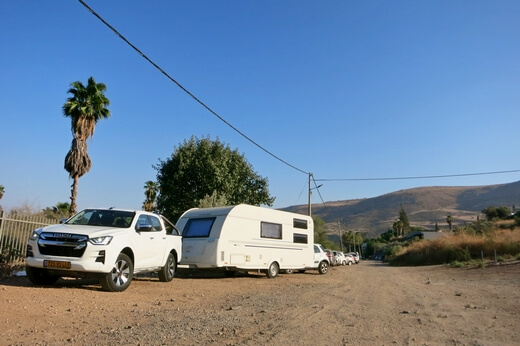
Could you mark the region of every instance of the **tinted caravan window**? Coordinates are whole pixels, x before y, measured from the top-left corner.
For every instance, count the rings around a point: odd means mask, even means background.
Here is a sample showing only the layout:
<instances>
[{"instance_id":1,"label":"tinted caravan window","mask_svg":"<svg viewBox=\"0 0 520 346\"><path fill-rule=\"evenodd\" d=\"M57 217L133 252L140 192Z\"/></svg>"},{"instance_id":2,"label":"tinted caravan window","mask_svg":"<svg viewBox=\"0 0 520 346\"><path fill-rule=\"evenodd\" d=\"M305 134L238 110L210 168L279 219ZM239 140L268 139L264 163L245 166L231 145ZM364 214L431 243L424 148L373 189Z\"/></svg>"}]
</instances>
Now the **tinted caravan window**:
<instances>
[{"instance_id":1,"label":"tinted caravan window","mask_svg":"<svg viewBox=\"0 0 520 346\"><path fill-rule=\"evenodd\" d=\"M305 234L294 233L293 236L293 242L296 243L300 243L307 244L308 242L308 236L309 235Z\"/></svg>"},{"instance_id":2,"label":"tinted caravan window","mask_svg":"<svg viewBox=\"0 0 520 346\"><path fill-rule=\"evenodd\" d=\"M308 227L307 220L299 219L295 219L297 218L293 219L293 227L295 228L304 229L308 229Z\"/></svg>"},{"instance_id":3,"label":"tinted caravan window","mask_svg":"<svg viewBox=\"0 0 520 346\"><path fill-rule=\"evenodd\" d=\"M209 218L189 219L183 231L182 236L187 238L204 237L208 237L210 233L213 224L215 220L214 216L213 218Z\"/></svg>"},{"instance_id":4,"label":"tinted caravan window","mask_svg":"<svg viewBox=\"0 0 520 346\"><path fill-rule=\"evenodd\" d=\"M267 238L282 239L282 226L281 224L277 224L265 222L261 222L261 237L263 238Z\"/></svg>"}]
</instances>

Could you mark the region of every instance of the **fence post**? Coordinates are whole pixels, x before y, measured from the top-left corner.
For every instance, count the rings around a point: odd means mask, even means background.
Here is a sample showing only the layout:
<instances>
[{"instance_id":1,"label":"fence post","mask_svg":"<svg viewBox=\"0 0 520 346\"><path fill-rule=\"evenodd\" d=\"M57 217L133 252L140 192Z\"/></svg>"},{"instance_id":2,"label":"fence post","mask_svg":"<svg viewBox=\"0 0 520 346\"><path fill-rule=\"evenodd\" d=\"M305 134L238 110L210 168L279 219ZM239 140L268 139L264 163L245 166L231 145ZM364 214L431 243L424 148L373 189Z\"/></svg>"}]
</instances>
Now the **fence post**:
<instances>
[{"instance_id":1,"label":"fence post","mask_svg":"<svg viewBox=\"0 0 520 346\"><path fill-rule=\"evenodd\" d=\"M24 262L27 241L35 228L47 226L53 223L57 223L57 220L46 219L35 215L14 215L11 213L7 214L0 210L0 251L3 251L4 247L10 251L14 250L18 252L18 254L10 254L9 257L8 263L12 264L20 261Z\"/></svg>"},{"instance_id":2,"label":"fence post","mask_svg":"<svg viewBox=\"0 0 520 346\"><path fill-rule=\"evenodd\" d=\"M4 212L0 207L0 253L2 252L3 248L2 233L3 235L3 220Z\"/></svg>"}]
</instances>

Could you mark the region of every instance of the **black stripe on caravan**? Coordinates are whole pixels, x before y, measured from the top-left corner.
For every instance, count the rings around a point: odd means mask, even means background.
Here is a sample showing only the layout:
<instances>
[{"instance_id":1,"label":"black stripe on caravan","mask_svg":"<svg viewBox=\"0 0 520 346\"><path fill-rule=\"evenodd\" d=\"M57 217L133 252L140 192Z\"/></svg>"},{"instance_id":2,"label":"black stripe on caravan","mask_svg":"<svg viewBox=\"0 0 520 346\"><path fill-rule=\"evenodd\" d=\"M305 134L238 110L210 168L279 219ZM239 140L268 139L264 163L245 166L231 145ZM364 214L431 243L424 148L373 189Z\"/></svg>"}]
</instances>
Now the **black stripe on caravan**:
<instances>
[{"instance_id":1,"label":"black stripe on caravan","mask_svg":"<svg viewBox=\"0 0 520 346\"><path fill-rule=\"evenodd\" d=\"M304 249L298 248L287 248L283 247L265 246L247 245L243 245L246 247L264 248L274 249L291 250L296 250L301 251Z\"/></svg>"}]
</instances>

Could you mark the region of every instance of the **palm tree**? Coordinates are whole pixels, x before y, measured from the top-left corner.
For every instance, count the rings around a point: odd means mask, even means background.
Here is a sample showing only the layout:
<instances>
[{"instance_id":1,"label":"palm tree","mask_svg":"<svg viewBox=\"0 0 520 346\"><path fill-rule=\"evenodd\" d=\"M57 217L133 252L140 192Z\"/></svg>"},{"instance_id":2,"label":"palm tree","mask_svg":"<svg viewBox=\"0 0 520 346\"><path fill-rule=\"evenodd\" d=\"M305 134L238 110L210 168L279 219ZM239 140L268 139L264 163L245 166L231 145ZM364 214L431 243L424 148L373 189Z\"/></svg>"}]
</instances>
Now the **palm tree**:
<instances>
[{"instance_id":1,"label":"palm tree","mask_svg":"<svg viewBox=\"0 0 520 346\"><path fill-rule=\"evenodd\" d=\"M70 204L67 202L59 202L55 205L57 206L49 207L43 209L43 212L46 217L50 219L61 219L67 217L69 214Z\"/></svg>"},{"instance_id":2,"label":"palm tree","mask_svg":"<svg viewBox=\"0 0 520 346\"><path fill-rule=\"evenodd\" d=\"M452 223L453 219L451 215L448 215L447 218L447 222L449 226L449 229L451 232L452 228Z\"/></svg>"},{"instance_id":3,"label":"palm tree","mask_svg":"<svg viewBox=\"0 0 520 346\"><path fill-rule=\"evenodd\" d=\"M2 185L0 185L0 198L1 200L3 196L5 191L4 188L4 186ZM3 209L2 208L0 204L0 217L2 214Z\"/></svg>"},{"instance_id":4,"label":"palm tree","mask_svg":"<svg viewBox=\"0 0 520 346\"><path fill-rule=\"evenodd\" d=\"M106 108L110 103L109 99L103 94L106 90L106 85L102 83L96 83L93 77L90 77L86 87L79 81L71 83L71 87L67 92L73 95L67 99L66 103L62 107L64 116L71 118L71 129L73 136L71 148L66 156L64 167L73 181L71 192L71 202L69 215L75 214L77 206L76 203L78 179L90 170L92 164L88 154L87 144L86 140L93 135L98 120L107 118L111 115L109 110Z\"/></svg>"},{"instance_id":5,"label":"palm tree","mask_svg":"<svg viewBox=\"0 0 520 346\"><path fill-rule=\"evenodd\" d=\"M143 210L148 211L153 211L155 208L155 203L159 187L157 183L152 181L147 181L144 186L145 190L145 196L146 198L144 203L143 204Z\"/></svg>"},{"instance_id":6,"label":"palm tree","mask_svg":"<svg viewBox=\"0 0 520 346\"><path fill-rule=\"evenodd\" d=\"M404 225L403 221L399 220L395 221L392 228L396 232L397 236L405 235L404 234Z\"/></svg>"}]
</instances>

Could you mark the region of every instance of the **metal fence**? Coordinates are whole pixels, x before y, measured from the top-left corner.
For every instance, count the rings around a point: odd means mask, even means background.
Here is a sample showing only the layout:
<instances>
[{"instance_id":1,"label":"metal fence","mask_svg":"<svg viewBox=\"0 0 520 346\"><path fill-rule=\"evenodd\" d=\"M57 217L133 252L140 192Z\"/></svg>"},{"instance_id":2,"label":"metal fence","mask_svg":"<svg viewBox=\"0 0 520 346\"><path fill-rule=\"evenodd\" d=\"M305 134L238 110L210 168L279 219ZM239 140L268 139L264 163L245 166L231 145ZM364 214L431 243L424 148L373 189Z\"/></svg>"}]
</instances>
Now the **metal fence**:
<instances>
[{"instance_id":1,"label":"metal fence","mask_svg":"<svg viewBox=\"0 0 520 346\"><path fill-rule=\"evenodd\" d=\"M19 264L23 264L25 260L25 250L27 242L33 230L45 226L58 223L60 221L38 216L19 215L16 213L12 213L6 214L0 209L0 254L2 259L7 262L14 265Z\"/></svg>"}]
</instances>

